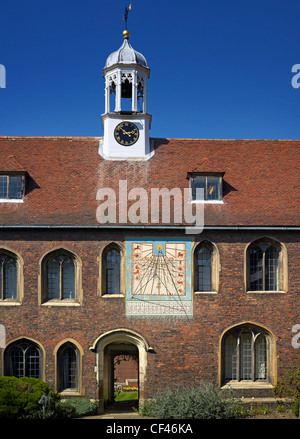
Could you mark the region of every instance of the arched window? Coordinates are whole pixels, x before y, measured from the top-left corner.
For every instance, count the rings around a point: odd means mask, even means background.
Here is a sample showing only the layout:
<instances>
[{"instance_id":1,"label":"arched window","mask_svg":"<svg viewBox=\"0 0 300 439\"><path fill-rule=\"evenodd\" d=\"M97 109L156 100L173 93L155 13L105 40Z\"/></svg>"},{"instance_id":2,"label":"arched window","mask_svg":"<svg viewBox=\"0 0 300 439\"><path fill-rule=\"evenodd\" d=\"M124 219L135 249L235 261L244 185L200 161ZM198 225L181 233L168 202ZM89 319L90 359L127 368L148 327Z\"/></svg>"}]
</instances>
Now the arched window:
<instances>
[{"instance_id":1,"label":"arched window","mask_svg":"<svg viewBox=\"0 0 300 439\"><path fill-rule=\"evenodd\" d=\"M281 247L277 243L265 240L265 241L256 242L249 246L247 258L248 264L248 290L253 291L277 291L284 288L280 285L282 284L283 270L282 268L283 262L281 254Z\"/></svg>"},{"instance_id":2,"label":"arched window","mask_svg":"<svg viewBox=\"0 0 300 439\"><path fill-rule=\"evenodd\" d=\"M9 376L14 376L18 378L22 377L26 377L41 378L41 356L40 349L33 343L26 340L22 340L13 344L6 349L5 354L5 374Z\"/></svg>"},{"instance_id":3,"label":"arched window","mask_svg":"<svg viewBox=\"0 0 300 439\"><path fill-rule=\"evenodd\" d=\"M120 269L121 257L119 248L114 245L105 249L102 256L103 281L103 294L120 294Z\"/></svg>"},{"instance_id":4,"label":"arched window","mask_svg":"<svg viewBox=\"0 0 300 439\"><path fill-rule=\"evenodd\" d=\"M55 255L48 260L47 265L47 296L48 300L53 299L75 299L75 267L73 258L67 254L60 253Z\"/></svg>"},{"instance_id":5,"label":"arched window","mask_svg":"<svg viewBox=\"0 0 300 439\"><path fill-rule=\"evenodd\" d=\"M81 294L81 289L80 285L81 281L81 276L80 269L81 265L76 256L64 249L58 250L51 252L42 259L41 268L41 302L54 301L59 302L63 301L72 302L78 301Z\"/></svg>"},{"instance_id":6,"label":"arched window","mask_svg":"<svg viewBox=\"0 0 300 439\"><path fill-rule=\"evenodd\" d=\"M17 293L17 263L16 258L11 255L4 253L0 253L0 300L11 299L17 299L18 294Z\"/></svg>"},{"instance_id":7,"label":"arched window","mask_svg":"<svg viewBox=\"0 0 300 439\"><path fill-rule=\"evenodd\" d=\"M58 389L60 392L65 391L78 391L79 385L79 373L80 355L78 350L73 344L68 342L59 348L57 356L58 364Z\"/></svg>"},{"instance_id":8,"label":"arched window","mask_svg":"<svg viewBox=\"0 0 300 439\"><path fill-rule=\"evenodd\" d=\"M197 245L194 254L194 292L217 292L218 288L218 258L217 251L214 245L209 242L205 241Z\"/></svg>"},{"instance_id":9,"label":"arched window","mask_svg":"<svg viewBox=\"0 0 300 439\"><path fill-rule=\"evenodd\" d=\"M270 367L271 336L266 330L250 324L237 327L231 330L224 336L223 343L223 380L225 383L231 381L248 381L255 382L263 381L267 382L268 378L271 374Z\"/></svg>"}]
</instances>

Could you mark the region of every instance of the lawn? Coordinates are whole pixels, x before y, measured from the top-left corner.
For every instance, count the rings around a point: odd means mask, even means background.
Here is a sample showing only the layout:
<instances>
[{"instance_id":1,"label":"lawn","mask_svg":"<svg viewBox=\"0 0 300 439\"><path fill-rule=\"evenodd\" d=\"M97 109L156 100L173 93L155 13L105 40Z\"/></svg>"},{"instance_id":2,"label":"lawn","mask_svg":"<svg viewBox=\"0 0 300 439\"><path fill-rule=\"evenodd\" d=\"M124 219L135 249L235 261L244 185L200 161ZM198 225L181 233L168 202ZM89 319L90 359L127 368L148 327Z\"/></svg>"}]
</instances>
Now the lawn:
<instances>
[{"instance_id":1,"label":"lawn","mask_svg":"<svg viewBox=\"0 0 300 439\"><path fill-rule=\"evenodd\" d=\"M119 393L119 394L115 399L116 402L127 401L133 401L138 400L138 391L134 391L130 392L126 391L128 392L123 392Z\"/></svg>"}]
</instances>

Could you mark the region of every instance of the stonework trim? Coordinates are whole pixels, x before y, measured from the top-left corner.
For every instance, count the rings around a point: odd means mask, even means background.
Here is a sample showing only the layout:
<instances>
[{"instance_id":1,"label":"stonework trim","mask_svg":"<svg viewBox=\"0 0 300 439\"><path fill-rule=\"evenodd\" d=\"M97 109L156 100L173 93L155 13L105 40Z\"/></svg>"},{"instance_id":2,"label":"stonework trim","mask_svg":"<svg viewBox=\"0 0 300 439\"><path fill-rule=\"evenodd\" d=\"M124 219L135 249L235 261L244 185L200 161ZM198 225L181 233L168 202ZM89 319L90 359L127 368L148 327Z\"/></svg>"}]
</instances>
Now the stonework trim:
<instances>
[{"instance_id":1,"label":"stonework trim","mask_svg":"<svg viewBox=\"0 0 300 439\"><path fill-rule=\"evenodd\" d=\"M54 360L55 364L55 389L59 392L59 381L60 377L58 356L59 350L65 345L72 345L76 350L76 355L78 355L78 369L77 374L78 386L76 390L68 390L60 392L63 395L83 395L82 371L82 360L84 355L84 351L80 344L75 340L71 338L65 338L58 343L55 347L53 351Z\"/></svg>"},{"instance_id":2,"label":"stonework trim","mask_svg":"<svg viewBox=\"0 0 300 439\"><path fill-rule=\"evenodd\" d=\"M286 246L281 242L274 238L269 236L263 236L250 243L249 242L245 248L244 255L244 291L248 293L254 293L252 294L263 293L267 294L274 293L288 293L288 254ZM279 250L279 261L278 268L279 276L278 280L279 282L279 286L278 290L274 291L250 291L250 266L249 249L256 244L262 243L266 243L271 244Z\"/></svg>"},{"instance_id":3,"label":"stonework trim","mask_svg":"<svg viewBox=\"0 0 300 439\"><path fill-rule=\"evenodd\" d=\"M126 260L126 254L124 242L118 241L111 241L102 244L99 255L97 259L99 268L99 273L97 281L97 290L98 296L105 299L114 298L124 298L126 290L126 270L125 266ZM120 290L119 294L106 294L105 286L106 286L105 270L104 259L105 253L114 248L120 252Z\"/></svg>"},{"instance_id":4,"label":"stonework trim","mask_svg":"<svg viewBox=\"0 0 300 439\"><path fill-rule=\"evenodd\" d=\"M38 291L38 304L45 306L77 306L81 305L83 300L82 279L82 263L81 259L78 254L64 246L58 245L48 250L39 260ZM73 259L75 266L75 299L55 300L47 300L47 291L46 287L47 275L47 263L51 256L62 252L69 254Z\"/></svg>"},{"instance_id":5,"label":"stonework trim","mask_svg":"<svg viewBox=\"0 0 300 439\"><path fill-rule=\"evenodd\" d=\"M193 252L192 265L193 263L192 276L193 290L195 295L202 294L218 294L219 290L219 276L221 269L220 259L220 255L219 250L217 246L214 242L207 240L202 241L193 243ZM203 245L205 245L211 250L212 258L211 274L212 278L211 277L212 291L206 291L202 292L197 290L197 278L196 261L195 261L197 249Z\"/></svg>"},{"instance_id":6,"label":"stonework trim","mask_svg":"<svg viewBox=\"0 0 300 439\"><path fill-rule=\"evenodd\" d=\"M41 344L33 338L31 337L24 336L20 336L12 339L8 342L5 348L6 349L1 350L2 357L1 362L2 365L1 376L4 376L4 370L5 362L4 360L6 351L14 344L18 344L18 342L26 341L28 342L36 345L40 352L40 363L41 361L40 367L41 365L40 372L41 380L46 381L45 376L46 378L46 371L45 373L46 363L46 354L45 350Z\"/></svg>"},{"instance_id":7,"label":"stonework trim","mask_svg":"<svg viewBox=\"0 0 300 439\"><path fill-rule=\"evenodd\" d=\"M24 261L22 257L16 250L9 247L5 245L0 245L0 254L3 253L15 259L17 264L17 299L7 299L1 300L0 298L0 306L4 306L21 305L23 301L24 295L24 272L23 274Z\"/></svg>"},{"instance_id":8,"label":"stonework trim","mask_svg":"<svg viewBox=\"0 0 300 439\"><path fill-rule=\"evenodd\" d=\"M104 406L109 390L109 369L107 355L107 351L105 348L112 344L122 343L130 344L138 348L139 366L139 403L142 404L145 402L145 388L147 364L147 353L153 349L149 345L144 337L136 332L125 328L120 328L104 333L98 337L90 348L94 352L96 352L96 371L98 391L99 407L100 414L104 412Z\"/></svg>"},{"instance_id":9,"label":"stonework trim","mask_svg":"<svg viewBox=\"0 0 300 439\"><path fill-rule=\"evenodd\" d=\"M250 321L243 321L238 323L231 326L223 331L219 339L219 346L217 355L218 357L218 381L219 387L224 386L224 379L223 379L225 367L225 347L224 345L227 334L228 336L235 329L241 328L252 327L262 331L266 338L267 346L267 358L268 368L267 372L268 380L263 384L268 387L272 387L276 385L277 381L277 353L276 344L277 338L273 332L268 328L266 326L256 322ZM234 387L243 388L261 388L263 383L254 381L249 383L241 382L233 383ZM231 383L228 384L231 386Z\"/></svg>"}]
</instances>

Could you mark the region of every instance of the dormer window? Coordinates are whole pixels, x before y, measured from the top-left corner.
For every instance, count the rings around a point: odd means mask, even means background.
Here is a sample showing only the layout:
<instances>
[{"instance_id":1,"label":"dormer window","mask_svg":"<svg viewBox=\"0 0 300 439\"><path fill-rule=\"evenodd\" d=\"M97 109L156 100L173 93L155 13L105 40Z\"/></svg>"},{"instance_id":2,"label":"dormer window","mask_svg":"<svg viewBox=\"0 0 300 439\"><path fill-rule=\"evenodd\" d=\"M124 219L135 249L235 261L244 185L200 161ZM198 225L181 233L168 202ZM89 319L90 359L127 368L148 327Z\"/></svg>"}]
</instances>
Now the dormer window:
<instances>
[{"instance_id":1,"label":"dormer window","mask_svg":"<svg viewBox=\"0 0 300 439\"><path fill-rule=\"evenodd\" d=\"M10 174L5 175L0 175L0 201L11 201L16 200L20 201L23 199L24 193L25 184L24 183L25 179L24 175Z\"/></svg>"},{"instance_id":2,"label":"dormer window","mask_svg":"<svg viewBox=\"0 0 300 439\"><path fill-rule=\"evenodd\" d=\"M223 195L222 194L222 190L223 174L199 174L197 175L195 174L190 176L190 181L192 193L192 201L209 202L213 203L222 202Z\"/></svg>"}]
</instances>

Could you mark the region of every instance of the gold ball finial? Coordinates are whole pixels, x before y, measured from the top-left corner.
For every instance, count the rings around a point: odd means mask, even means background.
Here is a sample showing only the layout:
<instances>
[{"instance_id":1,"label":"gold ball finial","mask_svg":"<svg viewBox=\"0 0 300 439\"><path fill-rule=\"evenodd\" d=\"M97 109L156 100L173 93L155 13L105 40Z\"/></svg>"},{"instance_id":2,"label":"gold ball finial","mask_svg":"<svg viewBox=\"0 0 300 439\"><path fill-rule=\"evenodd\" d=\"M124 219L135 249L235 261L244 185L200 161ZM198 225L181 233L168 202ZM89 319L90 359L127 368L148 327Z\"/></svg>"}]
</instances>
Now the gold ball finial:
<instances>
[{"instance_id":1,"label":"gold ball finial","mask_svg":"<svg viewBox=\"0 0 300 439\"><path fill-rule=\"evenodd\" d=\"M128 30L124 30L123 33L123 38L125 39L129 39L130 34Z\"/></svg>"}]
</instances>

